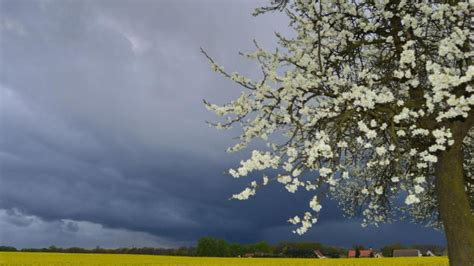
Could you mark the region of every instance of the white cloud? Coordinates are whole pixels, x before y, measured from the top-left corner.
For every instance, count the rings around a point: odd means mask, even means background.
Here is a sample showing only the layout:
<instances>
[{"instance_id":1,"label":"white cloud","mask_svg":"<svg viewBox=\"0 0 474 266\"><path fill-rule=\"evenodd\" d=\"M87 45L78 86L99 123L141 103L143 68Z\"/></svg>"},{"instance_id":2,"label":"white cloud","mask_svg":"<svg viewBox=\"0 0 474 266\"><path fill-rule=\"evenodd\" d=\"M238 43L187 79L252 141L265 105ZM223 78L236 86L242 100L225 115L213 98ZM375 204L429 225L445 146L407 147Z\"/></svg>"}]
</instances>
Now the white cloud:
<instances>
[{"instance_id":1,"label":"white cloud","mask_svg":"<svg viewBox=\"0 0 474 266\"><path fill-rule=\"evenodd\" d=\"M25 35L26 33L24 26L20 23L19 22L8 17L3 17L1 18L0 19L0 30L5 31L9 31L15 33L19 35Z\"/></svg>"},{"instance_id":2,"label":"white cloud","mask_svg":"<svg viewBox=\"0 0 474 266\"><path fill-rule=\"evenodd\" d=\"M130 43L130 48L134 53L139 55L144 53L151 47L151 43L149 41L142 37L128 25L117 20L111 17L108 17L102 14L98 16L97 15L97 19L96 23L105 28L116 32L126 39Z\"/></svg>"}]
</instances>

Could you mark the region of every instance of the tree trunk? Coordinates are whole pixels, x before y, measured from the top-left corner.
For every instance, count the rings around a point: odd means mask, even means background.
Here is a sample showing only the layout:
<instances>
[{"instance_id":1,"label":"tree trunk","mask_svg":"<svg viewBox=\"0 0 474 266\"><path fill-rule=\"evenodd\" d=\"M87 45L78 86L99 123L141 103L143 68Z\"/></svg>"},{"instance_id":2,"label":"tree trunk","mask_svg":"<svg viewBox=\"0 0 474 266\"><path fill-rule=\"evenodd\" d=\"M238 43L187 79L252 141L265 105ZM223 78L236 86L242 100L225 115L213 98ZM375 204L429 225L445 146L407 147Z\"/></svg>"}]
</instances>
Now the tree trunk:
<instances>
[{"instance_id":1,"label":"tree trunk","mask_svg":"<svg viewBox=\"0 0 474 266\"><path fill-rule=\"evenodd\" d=\"M438 162L436 166L436 191L439 204L439 211L443 222L448 245L448 255L451 266L474 266L474 217L471 212L468 196L465 191L463 163L463 152L460 144L455 144L438 156Z\"/></svg>"}]
</instances>

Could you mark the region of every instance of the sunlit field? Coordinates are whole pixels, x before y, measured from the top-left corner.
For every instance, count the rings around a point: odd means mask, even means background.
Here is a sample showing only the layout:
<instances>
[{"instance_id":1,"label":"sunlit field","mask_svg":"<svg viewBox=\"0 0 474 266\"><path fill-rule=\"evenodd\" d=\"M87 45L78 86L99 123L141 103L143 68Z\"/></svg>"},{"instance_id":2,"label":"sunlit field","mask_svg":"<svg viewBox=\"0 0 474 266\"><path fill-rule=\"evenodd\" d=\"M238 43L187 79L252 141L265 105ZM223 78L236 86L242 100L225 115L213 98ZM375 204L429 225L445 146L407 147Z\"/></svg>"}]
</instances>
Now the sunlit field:
<instances>
[{"instance_id":1,"label":"sunlit field","mask_svg":"<svg viewBox=\"0 0 474 266\"><path fill-rule=\"evenodd\" d=\"M0 265L53 265L57 266L64 265L154 265L185 266L189 265L212 266L223 265L227 266L240 265L253 265L284 266L297 265L304 266L308 265L325 266L340 265L344 266L383 265L448 266L448 257L401 258L381 258L359 259L299 259L277 258L210 258L188 257L140 255L108 254L77 254L55 253L38 253L16 252L0 252Z\"/></svg>"}]
</instances>

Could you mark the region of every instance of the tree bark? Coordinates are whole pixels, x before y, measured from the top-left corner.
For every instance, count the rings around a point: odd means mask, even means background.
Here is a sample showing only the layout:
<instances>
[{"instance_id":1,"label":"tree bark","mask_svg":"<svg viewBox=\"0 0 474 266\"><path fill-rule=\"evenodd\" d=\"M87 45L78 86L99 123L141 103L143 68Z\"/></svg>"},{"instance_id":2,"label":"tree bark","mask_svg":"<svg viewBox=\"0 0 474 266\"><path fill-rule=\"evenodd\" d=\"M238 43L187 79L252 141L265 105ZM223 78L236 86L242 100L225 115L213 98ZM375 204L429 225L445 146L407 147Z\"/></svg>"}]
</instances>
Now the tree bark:
<instances>
[{"instance_id":1,"label":"tree bark","mask_svg":"<svg viewBox=\"0 0 474 266\"><path fill-rule=\"evenodd\" d=\"M465 190L463 162L463 153L461 145L459 145L459 139L455 139L455 144L438 156L438 162L436 166L436 190L439 206L439 210L443 223L448 246L448 255L451 266L474 266L474 217L471 212L469 200Z\"/></svg>"}]
</instances>

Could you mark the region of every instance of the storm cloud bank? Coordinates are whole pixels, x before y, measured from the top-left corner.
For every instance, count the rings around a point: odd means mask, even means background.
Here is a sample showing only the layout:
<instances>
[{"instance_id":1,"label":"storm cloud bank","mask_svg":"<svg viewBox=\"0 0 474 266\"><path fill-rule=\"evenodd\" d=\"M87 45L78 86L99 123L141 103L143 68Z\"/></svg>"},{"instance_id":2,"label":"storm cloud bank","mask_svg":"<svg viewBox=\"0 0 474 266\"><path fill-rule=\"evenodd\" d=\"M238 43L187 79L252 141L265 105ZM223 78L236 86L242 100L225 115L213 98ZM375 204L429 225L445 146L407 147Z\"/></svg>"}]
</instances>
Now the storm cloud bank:
<instances>
[{"instance_id":1,"label":"storm cloud bank","mask_svg":"<svg viewBox=\"0 0 474 266\"><path fill-rule=\"evenodd\" d=\"M225 148L232 143L233 132L222 134L207 126L204 121L216 119L203 107L202 99L223 103L239 94L239 88L212 72L199 49L203 47L228 69L239 71L252 76L259 71L256 65L238 56L238 51L253 51L252 39L257 39L263 46L271 48L275 42L273 31L288 32L286 19L280 14L252 17L252 9L267 2L241 1L146 1L25 1L1 0L0 20L0 225L0 245L15 245L19 247L42 247L51 245L95 247L192 245L199 237L209 235L242 242L256 241L309 240L348 246L357 243L378 245L390 242L445 243L442 233L402 223L367 229L361 228L358 222L343 220L340 212L332 202L324 207L321 222L307 235L302 238L293 235L286 220L306 209L307 195L289 195L276 186L263 191L250 201L238 203L227 199L240 190L246 180L234 180L222 172L239 162L245 154L226 155Z\"/></svg>"}]
</instances>

